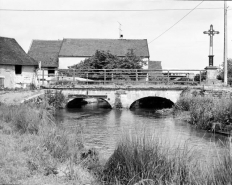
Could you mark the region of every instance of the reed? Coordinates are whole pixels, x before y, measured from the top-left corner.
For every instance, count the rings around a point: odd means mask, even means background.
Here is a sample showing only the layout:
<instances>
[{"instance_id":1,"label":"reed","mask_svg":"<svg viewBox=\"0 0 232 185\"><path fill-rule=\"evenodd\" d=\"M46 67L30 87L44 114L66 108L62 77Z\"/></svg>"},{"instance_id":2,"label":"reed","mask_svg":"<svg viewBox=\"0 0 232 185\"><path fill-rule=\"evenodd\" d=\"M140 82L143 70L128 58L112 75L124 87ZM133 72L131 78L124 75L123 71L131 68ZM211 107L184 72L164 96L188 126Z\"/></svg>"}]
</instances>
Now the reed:
<instances>
[{"instance_id":1,"label":"reed","mask_svg":"<svg viewBox=\"0 0 232 185\"><path fill-rule=\"evenodd\" d=\"M229 130L229 132L232 128L232 99L224 97L220 98L215 98L211 96L194 96L189 94L184 96L183 96L179 99L174 107L174 113L177 113L179 111L189 111L190 115L190 120L189 122L194 125L196 125L196 127L208 130L215 130L215 124L218 128L217 129L225 130Z\"/></svg>"},{"instance_id":2,"label":"reed","mask_svg":"<svg viewBox=\"0 0 232 185\"><path fill-rule=\"evenodd\" d=\"M125 185L141 185L146 184L157 185L170 184L195 185L199 184L204 185L213 185L230 184L232 181L232 157L229 153L229 150L225 153L217 158L214 163L204 163L205 159L200 157L198 153L199 148L194 148L190 149L186 146L174 148L166 147L163 142L156 137L148 138L145 134L138 136L139 135L134 136L126 133L118 144L114 152L104 167L103 174L103 178L104 184Z\"/></svg>"},{"instance_id":3,"label":"reed","mask_svg":"<svg viewBox=\"0 0 232 185\"><path fill-rule=\"evenodd\" d=\"M115 183L131 185L136 184L141 184L146 181L152 182L154 184L187 184L191 183L193 173L191 167L193 164L191 151L187 149L182 150L176 149L165 148L162 142L158 139L153 137L151 139L144 134L139 136L124 135L123 139L119 143L116 148L113 154L110 158L106 164L103 172L104 180L106 184L110 184Z\"/></svg>"}]
</instances>

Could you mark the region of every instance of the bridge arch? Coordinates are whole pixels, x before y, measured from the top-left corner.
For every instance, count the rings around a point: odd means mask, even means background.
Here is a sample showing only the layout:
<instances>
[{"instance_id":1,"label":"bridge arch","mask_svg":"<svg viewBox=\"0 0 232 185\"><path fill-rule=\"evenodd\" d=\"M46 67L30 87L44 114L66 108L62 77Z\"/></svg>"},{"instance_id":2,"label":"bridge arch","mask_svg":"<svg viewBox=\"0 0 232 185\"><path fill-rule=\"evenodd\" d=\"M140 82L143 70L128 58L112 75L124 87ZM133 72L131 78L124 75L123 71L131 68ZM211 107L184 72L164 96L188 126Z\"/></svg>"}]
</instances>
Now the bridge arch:
<instances>
[{"instance_id":1,"label":"bridge arch","mask_svg":"<svg viewBox=\"0 0 232 185\"><path fill-rule=\"evenodd\" d=\"M85 100L89 98L86 98L73 97L66 100L66 107L69 108L79 108L84 105L88 104L88 101ZM108 108L112 108L112 106L109 101L106 100L108 99L102 98L95 98L101 100L106 103L105 105L101 105L101 107Z\"/></svg>"},{"instance_id":2,"label":"bridge arch","mask_svg":"<svg viewBox=\"0 0 232 185\"><path fill-rule=\"evenodd\" d=\"M156 109L171 108L174 104L171 100L166 98L155 96L147 96L149 97L144 97L136 100L130 105L129 109L138 108L149 108Z\"/></svg>"},{"instance_id":3,"label":"bridge arch","mask_svg":"<svg viewBox=\"0 0 232 185\"><path fill-rule=\"evenodd\" d=\"M144 98L151 97L162 98L171 102L174 104L176 103L181 94L182 90L164 90L160 89L162 90L149 90L143 91L145 90L137 91L127 91L129 92L125 95L121 95L121 101L123 105L121 105L125 108L130 108L132 104L136 101Z\"/></svg>"}]
</instances>

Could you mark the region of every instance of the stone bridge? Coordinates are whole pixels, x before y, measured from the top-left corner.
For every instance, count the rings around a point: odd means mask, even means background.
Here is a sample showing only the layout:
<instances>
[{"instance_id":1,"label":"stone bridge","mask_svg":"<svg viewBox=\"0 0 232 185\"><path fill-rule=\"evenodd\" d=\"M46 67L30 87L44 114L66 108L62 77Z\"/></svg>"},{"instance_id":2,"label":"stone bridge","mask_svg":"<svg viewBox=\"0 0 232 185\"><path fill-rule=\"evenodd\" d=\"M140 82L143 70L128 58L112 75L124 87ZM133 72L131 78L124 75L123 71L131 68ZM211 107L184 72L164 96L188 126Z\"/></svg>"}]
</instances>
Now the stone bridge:
<instances>
[{"instance_id":1,"label":"stone bridge","mask_svg":"<svg viewBox=\"0 0 232 185\"><path fill-rule=\"evenodd\" d=\"M121 88L113 87L91 87L69 88L56 88L56 90L62 90L62 92L65 96L67 101L67 103L77 98L83 98L81 99L90 98L99 98L104 100L109 103L112 109L113 108L130 108L134 102L143 98L152 97L157 97L165 99L171 101L174 105L178 99L179 98L181 93L189 87L178 86L180 87L172 86L160 86L158 87L119 87ZM191 87L192 89L201 90L202 90L202 87Z\"/></svg>"}]
</instances>

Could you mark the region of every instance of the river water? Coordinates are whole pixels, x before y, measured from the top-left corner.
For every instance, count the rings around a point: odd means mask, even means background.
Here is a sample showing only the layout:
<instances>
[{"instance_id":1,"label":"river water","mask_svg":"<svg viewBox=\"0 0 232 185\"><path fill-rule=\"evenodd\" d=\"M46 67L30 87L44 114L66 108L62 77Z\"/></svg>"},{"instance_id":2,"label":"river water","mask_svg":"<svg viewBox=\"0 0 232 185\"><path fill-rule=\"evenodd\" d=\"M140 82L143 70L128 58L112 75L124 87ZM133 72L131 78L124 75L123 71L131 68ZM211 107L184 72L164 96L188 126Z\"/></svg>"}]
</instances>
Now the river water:
<instances>
[{"instance_id":1,"label":"river water","mask_svg":"<svg viewBox=\"0 0 232 185\"><path fill-rule=\"evenodd\" d=\"M145 109L125 110L127 109L118 110L101 108L96 104L89 104L77 109L61 109L57 114L57 121L72 130L77 129L81 130L82 139L85 146L97 148L103 158L108 158L113 152L123 133L151 133L160 139L169 146L176 147L180 147L187 146L191 148L195 148L203 154L208 156L213 156L217 155L225 150L227 141L226 137L209 133L205 131L195 129L193 126L181 120L175 118L171 115L167 116L163 116L155 112L154 110Z\"/></svg>"}]
</instances>

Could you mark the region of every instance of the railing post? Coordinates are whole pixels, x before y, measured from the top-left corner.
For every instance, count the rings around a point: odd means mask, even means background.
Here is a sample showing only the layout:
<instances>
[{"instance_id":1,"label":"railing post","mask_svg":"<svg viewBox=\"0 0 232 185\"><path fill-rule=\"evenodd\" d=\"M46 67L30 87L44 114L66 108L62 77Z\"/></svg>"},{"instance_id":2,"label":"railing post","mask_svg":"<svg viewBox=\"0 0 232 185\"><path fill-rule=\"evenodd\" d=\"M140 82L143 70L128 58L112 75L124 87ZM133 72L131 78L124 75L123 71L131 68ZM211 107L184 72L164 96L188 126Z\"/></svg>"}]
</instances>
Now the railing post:
<instances>
[{"instance_id":1,"label":"railing post","mask_svg":"<svg viewBox=\"0 0 232 185\"><path fill-rule=\"evenodd\" d=\"M200 81L200 85L201 83L201 70L200 73L200 80L199 78Z\"/></svg>"},{"instance_id":2,"label":"railing post","mask_svg":"<svg viewBox=\"0 0 232 185\"><path fill-rule=\"evenodd\" d=\"M169 84L169 70L168 72L168 86Z\"/></svg>"},{"instance_id":3,"label":"railing post","mask_svg":"<svg viewBox=\"0 0 232 185\"><path fill-rule=\"evenodd\" d=\"M59 71L57 69L57 84L59 84Z\"/></svg>"},{"instance_id":4,"label":"railing post","mask_svg":"<svg viewBox=\"0 0 232 185\"><path fill-rule=\"evenodd\" d=\"M136 81L138 81L138 70L136 68Z\"/></svg>"},{"instance_id":5,"label":"railing post","mask_svg":"<svg viewBox=\"0 0 232 185\"><path fill-rule=\"evenodd\" d=\"M106 81L106 69L104 69L104 85Z\"/></svg>"},{"instance_id":6,"label":"railing post","mask_svg":"<svg viewBox=\"0 0 232 185\"><path fill-rule=\"evenodd\" d=\"M86 75L87 81L87 86L88 84L88 71Z\"/></svg>"},{"instance_id":7,"label":"railing post","mask_svg":"<svg viewBox=\"0 0 232 185\"><path fill-rule=\"evenodd\" d=\"M75 69L73 69L73 82L75 82Z\"/></svg>"},{"instance_id":8,"label":"railing post","mask_svg":"<svg viewBox=\"0 0 232 185\"><path fill-rule=\"evenodd\" d=\"M113 81L114 75L113 77L113 73L112 71L111 77L111 81Z\"/></svg>"},{"instance_id":9,"label":"railing post","mask_svg":"<svg viewBox=\"0 0 232 185\"><path fill-rule=\"evenodd\" d=\"M44 68L42 71L42 85L44 85Z\"/></svg>"}]
</instances>

